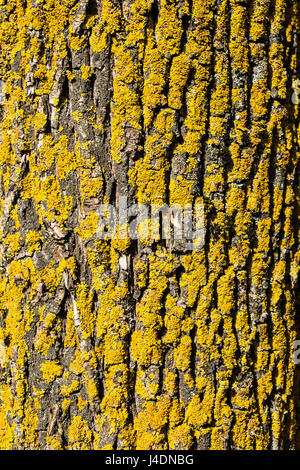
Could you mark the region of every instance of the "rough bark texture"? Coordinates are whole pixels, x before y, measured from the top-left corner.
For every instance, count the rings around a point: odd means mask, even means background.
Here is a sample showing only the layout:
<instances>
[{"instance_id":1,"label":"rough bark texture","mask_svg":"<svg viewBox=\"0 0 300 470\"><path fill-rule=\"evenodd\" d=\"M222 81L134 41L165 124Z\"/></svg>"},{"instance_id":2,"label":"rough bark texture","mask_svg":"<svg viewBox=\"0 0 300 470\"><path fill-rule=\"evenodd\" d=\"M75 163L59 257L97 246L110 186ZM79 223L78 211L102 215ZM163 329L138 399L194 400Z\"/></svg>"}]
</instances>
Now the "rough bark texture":
<instances>
[{"instance_id":1,"label":"rough bark texture","mask_svg":"<svg viewBox=\"0 0 300 470\"><path fill-rule=\"evenodd\" d=\"M299 35L299 0L0 0L1 91L0 156L1 163L0 370L0 449L297 449L297 368L292 362L293 343L299 336L296 314L299 261L297 230L297 162L299 158L299 107L294 82L300 78ZM101 240L97 237L98 205L127 194L130 203L165 204L204 202L206 235L204 249L187 252L166 240Z\"/></svg>"}]
</instances>

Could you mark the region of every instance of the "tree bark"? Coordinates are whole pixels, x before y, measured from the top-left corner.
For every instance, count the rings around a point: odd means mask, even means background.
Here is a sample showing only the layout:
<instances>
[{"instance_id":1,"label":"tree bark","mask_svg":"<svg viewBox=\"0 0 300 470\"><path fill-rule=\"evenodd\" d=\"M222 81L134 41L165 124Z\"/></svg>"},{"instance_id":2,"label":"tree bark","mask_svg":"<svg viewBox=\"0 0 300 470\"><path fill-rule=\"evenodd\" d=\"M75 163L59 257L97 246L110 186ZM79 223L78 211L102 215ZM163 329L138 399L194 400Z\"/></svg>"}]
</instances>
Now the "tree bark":
<instances>
[{"instance_id":1,"label":"tree bark","mask_svg":"<svg viewBox=\"0 0 300 470\"><path fill-rule=\"evenodd\" d=\"M277 0L0 0L0 116L1 203L0 208L0 449L298 449L299 395L299 373L293 359L293 344L300 336L296 311L299 306L299 128L299 41L300 1ZM180 242L164 239L119 237L107 238L99 237L99 205L109 203L118 209L119 196L127 196L129 205L204 205L205 246L187 251Z\"/></svg>"}]
</instances>

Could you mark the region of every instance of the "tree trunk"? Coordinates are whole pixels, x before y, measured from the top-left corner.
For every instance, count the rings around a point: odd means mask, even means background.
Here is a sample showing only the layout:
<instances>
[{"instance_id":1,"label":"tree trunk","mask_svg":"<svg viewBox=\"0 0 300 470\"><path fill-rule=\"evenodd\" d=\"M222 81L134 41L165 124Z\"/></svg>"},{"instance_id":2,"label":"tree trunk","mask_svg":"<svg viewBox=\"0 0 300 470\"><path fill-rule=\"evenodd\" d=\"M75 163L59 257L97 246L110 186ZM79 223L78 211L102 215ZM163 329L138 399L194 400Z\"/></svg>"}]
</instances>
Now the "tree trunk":
<instances>
[{"instance_id":1,"label":"tree trunk","mask_svg":"<svg viewBox=\"0 0 300 470\"><path fill-rule=\"evenodd\" d=\"M0 0L1 87L0 122L1 197L0 334L0 449L297 449L298 375L293 344L300 336L296 310L299 305L299 252L297 222L299 194L299 99L300 95L299 0ZM188 235L181 240L146 233L146 223L139 225L139 236L124 235L127 220L119 214L116 237L101 234L101 203L119 209L120 196L127 197L128 206L142 203L147 209L164 204L178 208L204 206L204 246L187 246Z\"/></svg>"}]
</instances>

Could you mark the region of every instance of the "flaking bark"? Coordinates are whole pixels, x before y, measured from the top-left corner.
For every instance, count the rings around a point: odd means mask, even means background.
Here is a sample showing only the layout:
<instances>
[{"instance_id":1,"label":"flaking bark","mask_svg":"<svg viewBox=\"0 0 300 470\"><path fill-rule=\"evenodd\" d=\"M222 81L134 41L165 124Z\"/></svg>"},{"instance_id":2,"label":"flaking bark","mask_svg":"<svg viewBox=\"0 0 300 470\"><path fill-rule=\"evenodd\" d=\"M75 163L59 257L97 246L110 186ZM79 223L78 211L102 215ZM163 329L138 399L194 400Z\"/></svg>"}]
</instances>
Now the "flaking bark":
<instances>
[{"instance_id":1,"label":"flaking bark","mask_svg":"<svg viewBox=\"0 0 300 470\"><path fill-rule=\"evenodd\" d=\"M2 84L0 96L1 225L0 240L0 449L297 449L299 373L292 359L294 341L300 338L296 309L299 305L299 130L298 80L300 76L299 57L299 1L275 0L0 0L0 77ZM98 208L101 203L116 204L120 195L127 195L129 204L194 204L204 201L206 235L203 249L185 253L182 245L168 240L99 240L97 234Z\"/></svg>"}]
</instances>

